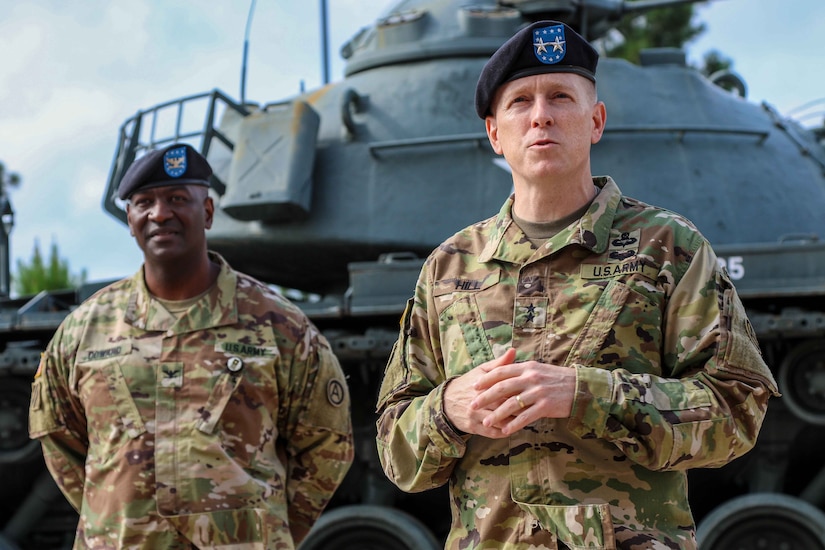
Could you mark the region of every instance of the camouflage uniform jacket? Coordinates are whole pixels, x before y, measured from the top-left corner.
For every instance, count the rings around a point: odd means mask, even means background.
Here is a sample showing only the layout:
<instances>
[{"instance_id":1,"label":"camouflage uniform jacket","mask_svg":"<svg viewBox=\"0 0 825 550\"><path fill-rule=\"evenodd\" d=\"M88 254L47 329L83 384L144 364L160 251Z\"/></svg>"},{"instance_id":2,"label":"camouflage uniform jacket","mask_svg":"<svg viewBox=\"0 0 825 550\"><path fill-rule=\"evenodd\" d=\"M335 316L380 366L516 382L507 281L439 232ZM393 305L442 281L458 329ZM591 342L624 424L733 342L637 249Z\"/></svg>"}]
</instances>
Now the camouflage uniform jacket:
<instances>
[{"instance_id":1,"label":"camouflage uniform jacket","mask_svg":"<svg viewBox=\"0 0 825 550\"><path fill-rule=\"evenodd\" d=\"M554 549L560 540L571 549L695 548L694 522L687 502L685 469L719 466L748 451L755 443L775 382L764 361L735 289L703 236L683 217L623 196L611 178L593 178L601 190L585 215L536 249L511 219L512 197L496 216L469 227L447 240L428 257L402 321L401 334L388 363L378 402L378 450L386 475L404 491L422 491L449 483L453 519L447 549ZM576 369L576 393L570 419L541 419L504 440L458 433L444 415L443 394L446 381L504 353L511 346L517 350L517 361L535 360Z\"/></svg>"},{"instance_id":2,"label":"camouflage uniform jacket","mask_svg":"<svg viewBox=\"0 0 825 550\"><path fill-rule=\"evenodd\" d=\"M64 320L47 348L34 381L30 411L30 436L41 439L46 463L61 490L80 515L75 548L126 549L230 548L237 550L292 549L311 527L344 477L353 459L349 395L342 371L324 338L298 308L259 282L230 268L217 254L210 257L221 265L217 283L177 320L148 295L142 271L97 292Z\"/></svg>"}]
</instances>

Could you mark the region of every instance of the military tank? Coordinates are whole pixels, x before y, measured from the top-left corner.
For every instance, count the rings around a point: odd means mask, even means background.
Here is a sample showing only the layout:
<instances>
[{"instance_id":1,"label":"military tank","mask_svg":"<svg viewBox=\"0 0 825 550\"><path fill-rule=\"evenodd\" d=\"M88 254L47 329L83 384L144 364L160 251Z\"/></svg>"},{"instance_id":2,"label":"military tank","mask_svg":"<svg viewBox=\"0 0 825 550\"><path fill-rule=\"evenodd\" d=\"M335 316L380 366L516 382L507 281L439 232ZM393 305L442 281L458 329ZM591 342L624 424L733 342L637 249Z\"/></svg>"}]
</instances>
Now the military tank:
<instances>
[{"instance_id":1,"label":"military tank","mask_svg":"<svg viewBox=\"0 0 825 550\"><path fill-rule=\"evenodd\" d=\"M341 488L301 549L439 549L450 523L445 490L413 495L401 493L383 477L375 448L375 404L385 362L397 335L398 320L426 255L455 230L494 214L512 189L507 166L491 149L472 102L476 80L486 59L523 24L545 18L565 21L593 41L605 35L623 14L694 0L404 0L340 49L347 63L343 80L268 104L252 104L216 90L170 101L138 112L121 126L103 207L116 218L125 222L124 206L116 197L116 188L127 166L146 151L180 140L196 145L216 168L211 188L218 207L208 243L235 267L285 291L326 334L347 373L352 395L357 459ZM686 64L684 51L662 48L644 52L639 65L603 57L598 69L599 93L608 108L607 130L591 156L594 174L611 174L627 195L680 212L694 221L712 244L736 284L783 395L772 400L759 441L750 454L722 468L690 471L688 488L703 550L745 548L825 549L825 443L825 243L825 153L821 129L810 131L767 105L748 102L743 81L730 72L706 78ZM27 439L26 418L31 380L42 349L66 313L104 283L0 302L0 483L7 498L0 499L0 549L70 548L76 517L45 471L38 444ZM183 122L202 112L192 130Z\"/></svg>"}]
</instances>

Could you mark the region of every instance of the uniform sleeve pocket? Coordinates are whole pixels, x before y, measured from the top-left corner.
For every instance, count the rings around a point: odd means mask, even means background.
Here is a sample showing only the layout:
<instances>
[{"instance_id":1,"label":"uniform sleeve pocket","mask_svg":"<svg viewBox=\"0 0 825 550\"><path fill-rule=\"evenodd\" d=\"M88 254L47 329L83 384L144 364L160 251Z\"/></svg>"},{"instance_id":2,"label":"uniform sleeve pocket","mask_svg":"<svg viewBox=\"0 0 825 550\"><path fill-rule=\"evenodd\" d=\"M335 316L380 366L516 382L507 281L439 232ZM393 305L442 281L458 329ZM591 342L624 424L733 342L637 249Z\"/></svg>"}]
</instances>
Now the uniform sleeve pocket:
<instances>
[{"instance_id":1,"label":"uniform sleeve pocket","mask_svg":"<svg viewBox=\"0 0 825 550\"><path fill-rule=\"evenodd\" d=\"M57 431L61 426L57 421L52 402L48 394L46 386L42 378L38 378L32 383L31 400L29 414L29 429L30 437L35 438Z\"/></svg>"},{"instance_id":2,"label":"uniform sleeve pocket","mask_svg":"<svg viewBox=\"0 0 825 550\"><path fill-rule=\"evenodd\" d=\"M309 405L304 408L301 420L304 424L319 428L323 428L347 434L350 430L350 397L346 379L337 359L325 341L319 341L314 344L315 348L314 354L318 369L312 381L311 392L308 397Z\"/></svg>"},{"instance_id":3,"label":"uniform sleeve pocket","mask_svg":"<svg viewBox=\"0 0 825 550\"><path fill-rule=\"evenodd\" d=\"M676 422L687 422L700 421L710 418L709 410L713 403L712 395L709 389L697 381L681 381L664 379L651 385L650 394L653 406L660 411L671 411L676 417Z\"/></svg>"},{"instance_id":4,"label":"uniform sleeve pocket","mask_svg":"<svg viewBox=\"0 0 825 550\"><path fill-rule=\"evenodd\" d=\"M747 316L744 306L727 274L720 270L717 276L717 280L722 298L720 326L721 330L719 352L720 357L719 368L724 371L749 377L756 377L765 383L775 395L778 391L777 385L761 354L760 347L754 330Z\"/></svg>"}]
</instances>

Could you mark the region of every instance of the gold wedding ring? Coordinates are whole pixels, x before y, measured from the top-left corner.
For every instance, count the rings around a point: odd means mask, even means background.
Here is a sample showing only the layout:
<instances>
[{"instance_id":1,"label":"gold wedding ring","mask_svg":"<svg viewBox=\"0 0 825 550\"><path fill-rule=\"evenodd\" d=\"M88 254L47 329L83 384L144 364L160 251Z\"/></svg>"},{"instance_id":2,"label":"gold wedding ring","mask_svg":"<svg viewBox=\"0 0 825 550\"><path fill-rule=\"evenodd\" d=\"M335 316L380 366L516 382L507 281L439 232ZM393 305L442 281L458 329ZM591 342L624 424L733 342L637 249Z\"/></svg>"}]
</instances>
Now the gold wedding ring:
<instances>
[{"instance_id":1,"label":"gold wedding ring","mask_svg":"<svg viewBox=\"0 0 825 550\"><path fill-rule=\"evenodd\" d=\"M521 409L524 409L525 407L520 395L518 393L515 397L516 400Z\"/></svg>"}]
</instances>

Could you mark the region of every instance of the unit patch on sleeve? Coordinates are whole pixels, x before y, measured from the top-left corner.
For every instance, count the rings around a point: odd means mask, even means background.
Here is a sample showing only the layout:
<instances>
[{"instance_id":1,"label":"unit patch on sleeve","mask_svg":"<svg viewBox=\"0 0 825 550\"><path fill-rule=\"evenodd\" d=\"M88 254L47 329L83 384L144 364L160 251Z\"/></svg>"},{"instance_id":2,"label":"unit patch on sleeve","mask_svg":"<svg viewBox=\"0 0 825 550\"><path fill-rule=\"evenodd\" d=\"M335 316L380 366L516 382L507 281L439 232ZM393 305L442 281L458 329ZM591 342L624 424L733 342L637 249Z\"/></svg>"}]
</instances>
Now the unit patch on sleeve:
<instances>
[{"instance_id":1,"label":"unit patch on sleeve","mask_svg":"<svg viewBox=\"0 0 825 550\"><path fill-rule=\"evenodd\" d=\"M337 407L343 403L346 394L342 382L336 379L331 379L327 385L327 397L330 404Z\"/></svg>"}]
</instances>

